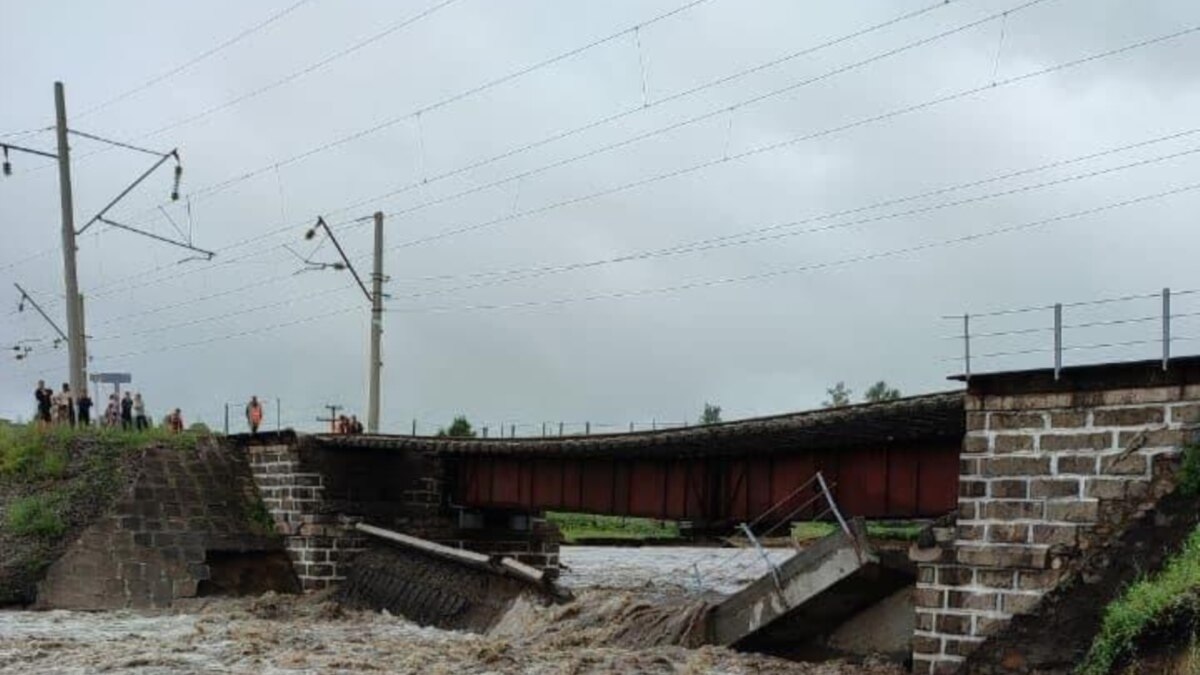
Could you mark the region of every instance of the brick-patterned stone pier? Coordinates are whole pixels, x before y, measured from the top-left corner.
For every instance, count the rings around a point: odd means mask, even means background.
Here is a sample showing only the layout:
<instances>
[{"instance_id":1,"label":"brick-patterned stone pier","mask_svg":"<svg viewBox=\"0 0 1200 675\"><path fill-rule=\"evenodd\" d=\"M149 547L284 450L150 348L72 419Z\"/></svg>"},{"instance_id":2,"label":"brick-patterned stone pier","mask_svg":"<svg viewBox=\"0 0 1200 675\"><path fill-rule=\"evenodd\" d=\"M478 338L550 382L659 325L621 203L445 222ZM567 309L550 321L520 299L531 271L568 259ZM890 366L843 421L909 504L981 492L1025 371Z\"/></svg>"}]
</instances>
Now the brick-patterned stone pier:
<instances>
[{"instance_id":1,"label":"brick-patterned stone pier","mask_svg":"<svg viewBox=\"0 0 1200 675\"><path fill-rule=\"evenodd\" d=\"M969 656L986 641L1004 631L1014 617L1033 612L1048 592L1071 577L1089 554L1111 543L1132 521L1172 490L1178 457L1200 415L1200 359L1174 361L1165 373L1158 362L1065 369L1058 380L1048 370L971 377L965 402L967 428L960 461L960 493L956 526L935 529L937 545L912 553L919 564L916 625L913 647L915 674L963 672ZM1007 657L1012 662L991 664L987 672L1024 672L1025 660L1018 650Z\"/></svg>"},{"instance_id":2,"label":"brick-patterned stone pier","mask_svg":"<svg viewBox=\"0 0 1200 675\"><path fill-rule=\"evenodd\" d=\"M443 460L432 453L390 447L382 437L300 437L289 432L236 439L246 450L255 482L283 540L305 590L323 589L346 579L352 560L367 546L362 534L354 530L354 523L363 522L460 548L511 557L557 575L559 535L555 527L528 514L518 514L516 520L527 527L513 528L509 513L497 521L475 523L478 527L459 527L459 514L449 502Z\"/></svg>"},{"instance_id":3,"label":"brick-patterned stone pier","mask_svg":"<svg viewBox=\"0 0 1200 675\"><path fill-rule=\"evenodd\" d=\"M140 452L131 480L108 513L86 528L49 569L37 588L38 607L86 610L169 607L177 599L224 592L293 591L297 582L290 572L279 538L257 517L258 496L245 459L214 442L203 441L192 451L152 446Z\"/></svg>"}]
</instances>

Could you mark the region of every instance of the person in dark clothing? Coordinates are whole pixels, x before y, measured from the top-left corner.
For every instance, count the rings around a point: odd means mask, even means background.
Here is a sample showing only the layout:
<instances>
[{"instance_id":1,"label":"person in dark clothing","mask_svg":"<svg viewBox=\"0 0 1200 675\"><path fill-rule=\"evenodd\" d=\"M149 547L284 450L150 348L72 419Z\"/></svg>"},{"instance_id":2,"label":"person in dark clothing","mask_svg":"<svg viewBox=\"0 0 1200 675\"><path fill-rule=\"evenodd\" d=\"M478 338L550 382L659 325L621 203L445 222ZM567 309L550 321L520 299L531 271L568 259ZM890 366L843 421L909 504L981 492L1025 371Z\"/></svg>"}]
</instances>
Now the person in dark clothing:
<instances>
[{"instance_id":1,"label":"person in dark clothing","mask_svg":"<svg viewBox=\"0 0 1200 675\"><path fill-rule=\"evenodd\" d=\"M128 390L120 402L120 417L123 430L130 430L133 425L133 414L132 414L134 402Z\"/></svg>"},{"instance_id":2,"label":"person in dark clothing","mask_svg":"<svg viewBox=\"0 0 1200 675\"><path fill-rule=\"evenodd\" d=\"M90 426L90 411L93 406L93 402L85 388L76 400L77 413L77 424L82 427Z\"/></svg>"},{"instance_id":3,"label":"person in dark clothing","mask_svg":"<svg viewBox=\"0 0 1200 675\"><path fill-rule=\"evenodd\" d=\"M43 380L39 380L35 392L35 396L37 403L37 419L40 426L45 426L49 424L51 420L52 400L52 391L46 387Z\"/></svg>"}]
</instances>

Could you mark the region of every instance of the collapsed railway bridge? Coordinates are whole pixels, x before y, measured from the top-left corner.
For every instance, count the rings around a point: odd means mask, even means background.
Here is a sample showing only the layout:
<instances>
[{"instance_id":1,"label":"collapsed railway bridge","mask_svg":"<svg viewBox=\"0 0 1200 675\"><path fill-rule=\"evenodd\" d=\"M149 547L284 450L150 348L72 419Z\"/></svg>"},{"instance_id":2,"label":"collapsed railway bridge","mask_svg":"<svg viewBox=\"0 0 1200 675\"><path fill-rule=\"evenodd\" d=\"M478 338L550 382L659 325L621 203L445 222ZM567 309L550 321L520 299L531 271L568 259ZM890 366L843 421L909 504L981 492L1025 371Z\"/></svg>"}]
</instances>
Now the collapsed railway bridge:
<instances>
[{"instance_id":1,"label":"collapsed railway bridge","mask_svg":"<svg viewBox=\"0 0 1200 675\"><path fill-rule=\"evenodd\" d=\"M698 531L730 532L740 523L756 520L768 527L772 518L816 516L816 510L796 511L806 500L817 510L810 493L796 492L820 471L847 516L871 518L936 518L955 508L958 499L959 449L965 426L961 393L943 393L889 401L679 429L621 434L511 439L468 439L379 435L323 435L265 434L237 439L246 449L264 501L287 540L306 588L323 587L344 577L343 563L361 545L361 538L344 525L363 522L478 552L510 555L551 572L557 568L557 535L540 517L547 509L685 521Z\"/></svg>"},{"instance_id":2,"label":"collapsed railway bridge","mask_svg":"<svg viewBox=\"0 0 1200 675\"><path fill-rule=\"evenodd\" d=\"M507 556L552 575L557 570L558 532L540 517L548 509L681 520L700 531L729 532L740 523L806 518L818 514L800 510L817 474L827 478L834 501L851 517L937 519L907 555L915 566L912 654L915 672L993 672L995 663L1017 664L1011 672L1062 672L1086 650L1104 604L1139 574L1156 568L1197 518L1196 508L1172 508L1182 451L1200 440L1200 357L972 375L964 391L689 428L627 434L516 439L459 439L394 436L265 435L240 439L261 494L281 533L304 588L321 588L347 579L355 555L367 548L360 522L433 541L452 549ZM868 561L856 543L846 539L795 560L803 575L820 569L830 587ZM733 623L776 595L802 598L815 587L797 576L754 584L764 591L727 612ZM817 597L783 606L784 613L805 612L823 602ZM1046 631L1047 620L1063 630Z\"/></svg>"},{"instance_id":3,"label":"collapsed railway bridge","mask_svg":"<svg viewBox=\"0 0 1200 675\"><path fill-rule=\"evenodd\" d=\"M1200 357L972 375L963 391L689 428L630 434L518 439L473 439L275 434L207 439L192 453L157 446L145 448L108 505L86 522L36 582L38 607L57 608L169 607L177 599L213 593L336 586L345 601L396 606L420 622L450 615L462 627L480 629L530 591L557 601L551 579L558 569L559 532L541 516L549 509L679 520L708 533L728 533L744 524L757 537L774 525L820 516L831 506L839 529L700 614L707 642L747 646L797 618L803 631L826 631L843 619L862 633L876 632L880 596L907 592L910 641L900 645L919 673L1067 672L1085 653L1106 603L1139 575L1156 570L1200 520L1196 499L1178 490L1181 456L1200 448ZM932 519L931 525L907 551L885 551L867 538L855 518ZM906 570L905 592L889 573Z\"/></svg>"}]
</instances>

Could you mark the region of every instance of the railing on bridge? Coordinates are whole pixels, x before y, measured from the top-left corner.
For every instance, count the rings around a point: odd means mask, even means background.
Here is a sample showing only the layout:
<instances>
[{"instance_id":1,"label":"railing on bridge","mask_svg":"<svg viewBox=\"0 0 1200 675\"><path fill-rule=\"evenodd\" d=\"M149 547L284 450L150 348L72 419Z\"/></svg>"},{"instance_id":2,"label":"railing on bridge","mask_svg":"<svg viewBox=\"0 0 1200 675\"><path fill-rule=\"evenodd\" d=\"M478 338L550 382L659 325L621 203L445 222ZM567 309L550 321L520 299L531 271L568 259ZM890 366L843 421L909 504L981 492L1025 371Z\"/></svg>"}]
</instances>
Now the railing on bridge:
<instances>
[{"instance_id":1,"label":"railing on bridge","mask_svg":"<svg viewBox=\"0 0 1200 675\"><path fill-rule=\"evenodd\" d=\"M960 355L941 359L960 364L962 376L968 378L984 364L990 371L1053 367L1056 380L1062 367L1100 361L1161 359L1165 371L1172 357L1173 345L1200 340L1200 335L1180 333L1180 329L1195 331L1193 320L1200 318L1200 308L1195 302L1200 289L1178 290L1164 288L1158 292L942 316L943 321L954 322L957 331L942 338L960 343ZM1099 361L1081 359L1067 364L1070 355L1105 354Z\"/></svg>"},{"instance_id":2,"label":"railing on bridge","mask_svg":"<svg viewBox=\"0 0 1200 675\"><path fill-rule=\"evenodd\" d=\"M835 522L837 530L854 539L855 535L834 495L837 482L827 481L821 472L817 472L749 521L739 523L737 529L746 538L746 544L733 551L727 548L697 552L689 562L668 569L656 575L680 586L693 586L698 593L720 587L727 591L732 590L730 582L745 578L747 574L758 576L771 574L777 586L781 583L779 567L787 557L804 546L791 533L792 526L799 522ZM744 560L743 556L753 554L762 561L762 566ZM789 544L780 548L778 539L786 539Z\"/></svg>"}]
</instances>

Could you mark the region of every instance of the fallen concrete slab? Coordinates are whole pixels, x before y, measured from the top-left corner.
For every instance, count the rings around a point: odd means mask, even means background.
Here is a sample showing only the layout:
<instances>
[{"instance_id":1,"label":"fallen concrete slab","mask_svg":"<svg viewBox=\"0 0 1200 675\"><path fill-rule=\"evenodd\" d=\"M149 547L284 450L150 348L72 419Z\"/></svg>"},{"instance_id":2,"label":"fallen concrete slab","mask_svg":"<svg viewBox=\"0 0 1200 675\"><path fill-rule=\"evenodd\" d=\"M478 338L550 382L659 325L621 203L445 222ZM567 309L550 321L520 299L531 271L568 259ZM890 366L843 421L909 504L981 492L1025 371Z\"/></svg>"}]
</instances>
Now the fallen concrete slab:
<instances>
[{"instance_id":1,"label":"fallen concrete slab","mask_svg":"<svg viewBox=\"0 0 1200 675\"><path fill-rule=\"evenodd\" d=\"M367 549L353 559L347 579L338 587L335 597L344 605L361 609L384 610L403 616L421 625L485 632L497 622L519 597L527 597L537 602L550 603L570 597L552 583L543 572L514 560L446 546L416 537L365 524L357 524L356 529L372 537Z\"/></svg>"},{"instance_id":2,"label":"fallen concrete slab","mask_svg":"<svg viewBox=\"0 0 1200 675\"><path fill-rule=\"evenodd\" d=\"M863 525L857 521L849 525L849 531L840 530L822 539L788 559L751 584L714 607L709 622L710 642L728 646L743 642L777 622L804 610L808 606L820 604L823 608L821 625L826 629L836 626L846 616L832 616L843 612L834 610L840 604L846 612L858 611L860 603L829 602L837 598L830 593L844 582L869 567L878 565L879 560L870 548Z\"/></svg>"}]
</instances>

